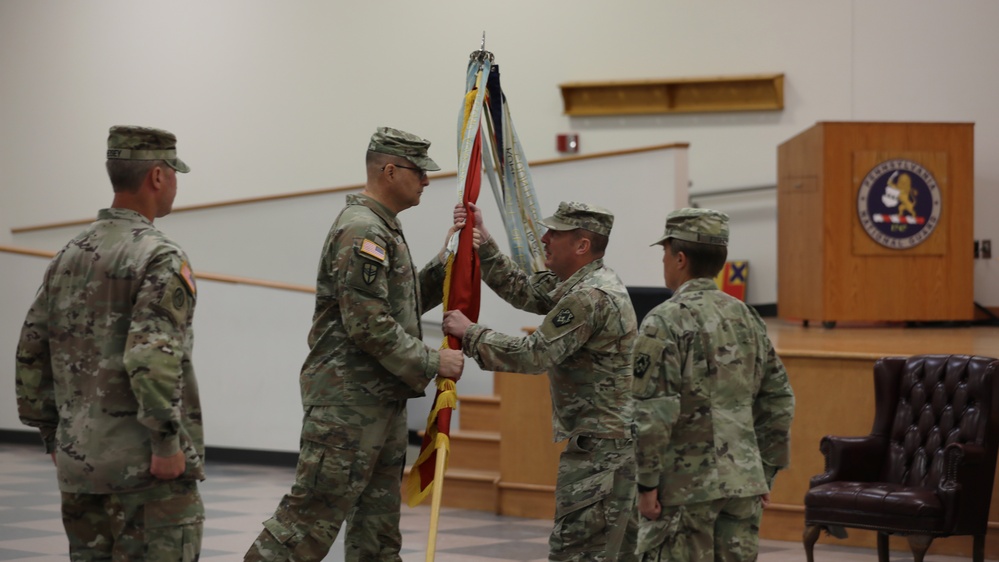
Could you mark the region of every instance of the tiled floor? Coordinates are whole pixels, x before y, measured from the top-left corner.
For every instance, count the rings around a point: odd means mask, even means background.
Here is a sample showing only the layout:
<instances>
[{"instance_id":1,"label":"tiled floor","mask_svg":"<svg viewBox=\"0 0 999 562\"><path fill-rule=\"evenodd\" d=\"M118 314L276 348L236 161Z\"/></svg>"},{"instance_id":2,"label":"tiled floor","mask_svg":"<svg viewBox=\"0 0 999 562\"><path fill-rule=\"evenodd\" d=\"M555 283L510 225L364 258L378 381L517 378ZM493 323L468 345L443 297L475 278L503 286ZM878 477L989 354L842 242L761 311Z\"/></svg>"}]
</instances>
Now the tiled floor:
<instances>
[{"instance_id":1,"label":"tiled floor","mask_svg":"<svg viewBox=\"0 0 999 562\"><path fill-rule=\"evenodd\" d=\"M67 560L67 545L59 516L59 497L54 480L54 468L46 455L32 446L0 444L0 561L53 562ZM217 463L208 467L209 478L200 487L206 504L207 516L201 561L207 562L238 561L261 528L261 521L269 516L293 480L293 469ZM546 561L550 521L498 516L481 512L443 508L440 518L436 560L444 562ZM410 562L424 561L429 519L429 507L411 509L404 506L401 525L404 539L403 561ZM820 562L875 562L877 557L872 550L817 545L815 558ZM763 541L759 561L764 562L788 562L805 560L801 543ZM343 561L343 548L341 535L326 561ZM954 562L964 559L930 555L925 562ZM892 561L912 560L911 556L893 551Z\"/></svg>"}]
</instances>

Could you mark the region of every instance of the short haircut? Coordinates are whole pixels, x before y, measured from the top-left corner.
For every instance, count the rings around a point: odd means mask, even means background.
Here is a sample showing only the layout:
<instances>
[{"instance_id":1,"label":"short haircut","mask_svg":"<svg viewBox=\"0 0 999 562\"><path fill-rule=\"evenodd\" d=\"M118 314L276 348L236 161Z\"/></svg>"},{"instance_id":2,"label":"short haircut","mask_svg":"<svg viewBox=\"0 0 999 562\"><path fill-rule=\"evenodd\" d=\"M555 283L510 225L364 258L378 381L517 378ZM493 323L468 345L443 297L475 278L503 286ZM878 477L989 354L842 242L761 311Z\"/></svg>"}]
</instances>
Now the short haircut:
<instances>
[{"instance_id":1,"label":"short haircut","mask_svg":"<svg viewBox=\"0 0 999 562\"><path fill-rule=\"evenodd\" d=\"M379 171L389 164L394 164L397 166L413 166L414 164L405 157L368 150L365 159L366 168L372 172Z\"/></svg>"},{"instance_id":2,"label":"short haircut","mask_svg":"<svg viewBox=\"0 0 999 562\"><path fill-rule=\"evenodd\" d=\"M378 152L371 150L367 150L366 155L365 162L367 166L382 165L387 164L391 156L391 155L386 154Z\"/></svg>"},{"instance_id":3,"label":"short haircut","mask_svg":"<svg viewBox=\"0 0 999 562\"><path fill-rule=\"evenodd\" d=\"M106 160L106 169L114 192L134 192L138 190L146 176L153 167L158 166L167 167L166 163L161 160L143 160L110 159Z\"/></svg>"},{"instance_id":4,"label":"short haircut","mask_svg":"<svg viewBox=\"0 0 999 562\"><path fill-rule=\"evenodd\" d=\"M590 249L591 253L601 258L604 254L609 241L609 236L591 231L582 228L578 228L574 231L577 240L584 237L590 241Z\"/></svg>"},{"instance_id":5,"label":"short haircut","mask_svg":"<svg viewBox=\"0 0 999 562\"><path fill-rule=\"evenodd\" d=\"M694 242L669 237L668 241L671 252L674 256L681 252L685 254L690 264L690 275L695 278L714 278L722 269L727 259L727 246Z\"/></svg>"}]
</instances>

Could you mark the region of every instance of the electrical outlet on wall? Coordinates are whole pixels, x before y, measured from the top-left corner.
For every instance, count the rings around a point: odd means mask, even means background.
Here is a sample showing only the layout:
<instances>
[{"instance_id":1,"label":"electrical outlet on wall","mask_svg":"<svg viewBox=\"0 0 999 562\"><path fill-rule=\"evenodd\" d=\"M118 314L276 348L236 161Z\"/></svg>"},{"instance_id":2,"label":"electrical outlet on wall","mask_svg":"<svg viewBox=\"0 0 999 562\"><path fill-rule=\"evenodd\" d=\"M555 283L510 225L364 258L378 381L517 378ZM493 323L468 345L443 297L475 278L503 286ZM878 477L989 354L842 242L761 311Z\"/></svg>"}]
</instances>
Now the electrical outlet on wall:
<instances>
[{"instance_id":1,"label":"electrical outlet on wall","mask_svg":"<svg viewBox=\"0 0 999 562\"><path fill-rule=\"evenodd\" d=\"M991 259L991 240L982 240L980 245L981 253L981 257L984 259Z\"/></svg>"}]
</instances>

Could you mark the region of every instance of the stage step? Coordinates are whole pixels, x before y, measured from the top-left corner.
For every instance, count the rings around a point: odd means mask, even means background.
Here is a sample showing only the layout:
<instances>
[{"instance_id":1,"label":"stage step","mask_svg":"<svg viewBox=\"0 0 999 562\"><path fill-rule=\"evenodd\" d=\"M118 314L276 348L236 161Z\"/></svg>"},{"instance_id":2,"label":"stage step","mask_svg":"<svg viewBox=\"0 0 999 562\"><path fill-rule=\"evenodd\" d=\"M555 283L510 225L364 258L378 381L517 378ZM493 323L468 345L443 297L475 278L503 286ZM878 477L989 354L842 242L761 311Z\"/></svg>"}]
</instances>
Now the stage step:
<instances>
[{"instance_id":1,"label":"stage step","mask_svg":"<svg viewBox=\"0 0 999 562\"><path fill-rule=\"evenodd\" d=\"M474 395L464 396L458 395L458 408L460 428L464 431L481 431L500 432L500 396Z\"/></svg>"},{"instance_id":2,"label":"stage step","mask_svg":"<svg viewBox=\"0 0 999 562\"><path fill-rule=\"evenodd\" d=\"M498 505L498 491L499 472L449 468L445 475L441 501L441 506L497 513ZM405 470L402 489L403 503L408 501L407 485L412 466L407 466ZM432 500L432 492L422 501L420 505L430 505Z\"/></svg>"}]
</instances>

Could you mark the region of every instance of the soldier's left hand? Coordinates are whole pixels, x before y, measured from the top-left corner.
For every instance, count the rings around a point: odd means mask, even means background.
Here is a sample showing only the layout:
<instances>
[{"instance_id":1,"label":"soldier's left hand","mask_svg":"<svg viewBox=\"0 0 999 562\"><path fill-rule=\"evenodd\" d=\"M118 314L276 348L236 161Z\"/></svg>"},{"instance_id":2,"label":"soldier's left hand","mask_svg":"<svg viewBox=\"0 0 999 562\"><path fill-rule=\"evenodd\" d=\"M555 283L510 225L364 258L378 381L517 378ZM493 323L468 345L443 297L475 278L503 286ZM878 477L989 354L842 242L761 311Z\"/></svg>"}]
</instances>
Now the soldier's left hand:
<instances>
[{"instance_id":1,"label":"soldier's left hand","mask_svg":"<svg viewBox=\"0 0 999 562\"><path fill-rule=\"evenodd\" d=\"M439 362L438 375L456 381L460 379L463 371L464 357L461 350L443 349L439 351Z\"/></svg>"}]
</instances>

